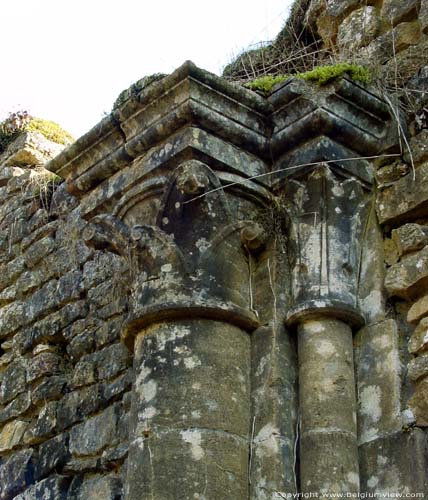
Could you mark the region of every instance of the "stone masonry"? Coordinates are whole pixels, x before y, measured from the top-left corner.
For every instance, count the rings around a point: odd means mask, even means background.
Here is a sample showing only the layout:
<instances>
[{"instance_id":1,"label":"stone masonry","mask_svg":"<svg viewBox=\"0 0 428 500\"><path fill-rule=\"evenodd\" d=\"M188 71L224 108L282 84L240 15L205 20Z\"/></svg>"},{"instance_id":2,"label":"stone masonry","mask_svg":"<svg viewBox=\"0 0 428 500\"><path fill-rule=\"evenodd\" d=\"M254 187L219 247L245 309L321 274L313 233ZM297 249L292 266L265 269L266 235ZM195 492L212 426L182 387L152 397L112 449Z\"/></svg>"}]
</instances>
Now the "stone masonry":
<instances>
[{"instance_id":1,"label":"stone masonry","mask_svg":"<svg viewBox=\"0 0 428 500\"><path fill-rule=\"evenodd\" d=\"M293 78L276 87L268 99L186 63L172 74L151 84L124 102L116 111L44 166L65 180L44 198L28 184L32 168L2 160L0 337L2 345L0 498L8 499L271 499L288 492L426 491L426 441L424 431L406 426L410 408L402 414L400 346L396 322L390 318L385 300L382 238L375 215L374 165L382 153L394 154L398 147L397 127L386 103L370 90L345 78L323 88ZM385 287L405 299L417 297L424 281L423 266L404 268L406 259L422 259L427 235L423 227L409 224L392 232L398 260L388 270ZM423 383L423 354L415 359L408 376ZM408 312L412 322L424 317L423 297ZM411 345L414 353L424 352L423 332L416 330ZM379 213L381 223L396 216Z\"/></svg>"}]
</instances>

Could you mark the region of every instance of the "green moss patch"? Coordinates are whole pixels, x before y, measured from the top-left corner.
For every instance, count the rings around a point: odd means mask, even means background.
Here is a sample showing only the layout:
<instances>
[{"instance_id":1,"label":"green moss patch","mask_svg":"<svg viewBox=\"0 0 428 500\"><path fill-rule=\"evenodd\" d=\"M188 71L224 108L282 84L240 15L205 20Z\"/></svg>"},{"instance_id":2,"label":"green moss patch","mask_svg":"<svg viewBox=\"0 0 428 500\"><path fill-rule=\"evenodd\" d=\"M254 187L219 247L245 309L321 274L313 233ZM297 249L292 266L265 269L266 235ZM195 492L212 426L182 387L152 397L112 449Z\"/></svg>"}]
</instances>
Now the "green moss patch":
<instances>
[{"instance_id":1,"label":"green moss patch","mask_svg":"<svg viewBox=\"0 0 428 500\"><path fill-rule=\"evenodd\" d=\"M33 117L30 121L26 129L26 130L31 131L35 131L40 133L46 138L51 141L56 143L65 145L70 144L75 141L74 137L63 129L57 124L51 121Z\"/></svg>"},{"instance_id":2,"label":"green moss patch","mask_svg":"<svg viewBox=\"0 0 428 500\"><path fill-rule=\"evenodd\" d=\"M12 143L18 136L27 131L38 132L42 134L47 139L58 144L62 144L67 145L73 143L75 139L67 132L54 122L34 117L33 117L26 111L19 111L10 114L4 121L0 122L0 153L4 151L10 143Z\"/></svg>"},{"instance_id":3,"label":"green moss patch","mask_svg":"<svg viewBox=\"0 0 428 500\"><path fill-rule=\"evenodd\" d=\"M357 65L349 63L341 63L334 65L320 66L308 72L286 75L266 75L244 84L245 87L262 93L268 95L276 84L291 78L300 78L308 81L312 81L320 85L325 85L346 75L352 79L361 83L366 84L370 83L371 79L370 73L367 68Z\"/></svg>"}]
</instances>

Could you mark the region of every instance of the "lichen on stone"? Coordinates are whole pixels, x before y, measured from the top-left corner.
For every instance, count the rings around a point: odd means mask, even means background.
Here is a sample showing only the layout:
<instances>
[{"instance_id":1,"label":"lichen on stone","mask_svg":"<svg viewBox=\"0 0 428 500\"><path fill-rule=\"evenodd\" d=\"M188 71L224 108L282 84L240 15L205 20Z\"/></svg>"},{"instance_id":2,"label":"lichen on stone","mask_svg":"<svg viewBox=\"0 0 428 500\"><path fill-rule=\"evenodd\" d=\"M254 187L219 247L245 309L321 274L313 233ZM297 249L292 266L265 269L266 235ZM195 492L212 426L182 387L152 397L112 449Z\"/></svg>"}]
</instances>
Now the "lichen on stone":
<instances>
[{"instance_id":1,"label":"lichen on stone","mask_svg":"<svg viewBox=\"0 0 428 500\"><path fill-rule=\"evenodd\" d=\"M163 73L153 73L155 74L147 75L135 82L129 87L121 92L115 101L113 105L113 110L118 108L129 99L132 97L136 97L140 91L147 87L151 84L162 79L167 75Z\"/></svg>"}]
</instances>

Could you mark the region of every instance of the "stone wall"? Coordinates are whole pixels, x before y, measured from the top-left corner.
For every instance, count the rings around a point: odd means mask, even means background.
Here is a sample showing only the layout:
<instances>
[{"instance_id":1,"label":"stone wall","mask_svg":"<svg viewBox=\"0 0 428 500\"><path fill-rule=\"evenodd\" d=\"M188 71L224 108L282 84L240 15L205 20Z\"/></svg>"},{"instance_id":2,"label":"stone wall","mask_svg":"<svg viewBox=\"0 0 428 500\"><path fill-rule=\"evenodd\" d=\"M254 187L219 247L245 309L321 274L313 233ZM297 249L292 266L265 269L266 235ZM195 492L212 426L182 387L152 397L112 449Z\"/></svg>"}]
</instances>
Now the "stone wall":
<instances>
[{"instance_id":1,"label":"stone wall","mask_svg":"<svg viewBox=\"0 0 428 500\"><path fill-rule=\"evenodd\" d=\"M1 430L0 437L0 498L5 499L120 498L122 489L122 466L127 450L127 421L132 360L129 352L119 340L126 305L120 290L123 265L112 255L90 249L84 245L80 235L84 223L75 210L77 202L51 174L39 166L63 148L44 140L38 133L25 133L1 156L0 179L1 203L0 312L1 362L0 411Z\"/></svg>"}]
</instances>

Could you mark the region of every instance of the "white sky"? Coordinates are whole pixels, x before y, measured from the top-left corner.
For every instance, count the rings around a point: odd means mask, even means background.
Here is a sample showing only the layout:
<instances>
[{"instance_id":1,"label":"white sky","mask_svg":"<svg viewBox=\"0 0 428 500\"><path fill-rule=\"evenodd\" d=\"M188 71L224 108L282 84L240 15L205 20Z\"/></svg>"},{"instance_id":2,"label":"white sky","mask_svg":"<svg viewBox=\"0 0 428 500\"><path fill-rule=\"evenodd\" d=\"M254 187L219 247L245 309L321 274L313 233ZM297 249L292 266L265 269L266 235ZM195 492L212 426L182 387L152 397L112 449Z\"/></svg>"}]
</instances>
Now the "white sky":
<instances>
[{"instance_id":1,"label":"white sky","mask_svg":"<svg viewBox=\"0 0 428 500\"><path fill-rule=\"evenodd\" d=\"M2 43L0 62L0 121L10 111L26 109L33 115L56 121L77 138L96 124L111 107L118 94L132 83L145 75L157 72L170 73L188 59L204 69L220 74L223 67L245 48L254 43L274 39L286 19L292 0L180 0L8 0L0 3L0 30Z\"/></svg>"}]
</instances>

